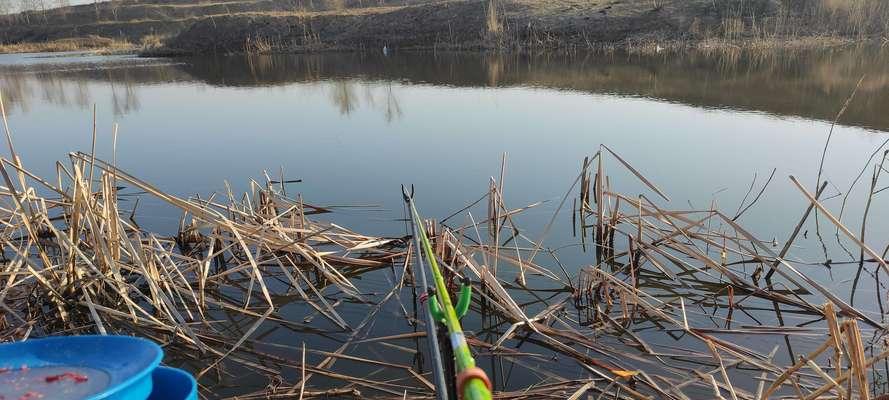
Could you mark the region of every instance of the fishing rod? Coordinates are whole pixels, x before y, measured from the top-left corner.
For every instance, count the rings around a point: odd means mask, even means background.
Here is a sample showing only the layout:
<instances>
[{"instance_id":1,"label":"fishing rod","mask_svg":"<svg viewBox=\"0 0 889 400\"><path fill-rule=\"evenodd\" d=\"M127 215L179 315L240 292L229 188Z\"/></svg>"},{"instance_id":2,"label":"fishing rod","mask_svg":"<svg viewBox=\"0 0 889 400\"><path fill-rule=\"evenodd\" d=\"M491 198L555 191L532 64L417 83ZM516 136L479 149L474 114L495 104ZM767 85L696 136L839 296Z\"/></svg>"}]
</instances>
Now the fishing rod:
<instances>
[{"instance_id":1,"label":"fishing rod","mask_svg":"<svg viewBox=\"0 0 889 400\"><path fill-rule=\"evenodd\" d=\"M440 350L438 344L438 336L435 323L436 319L429 307L424 307L426 315L426 326L427 342L432 360L432 371L436 389L436 400L448 400L447 385L444 375L444 370ZM412 237L414 238L417 270L419 271L420 284L424 288L428 288L423 258L421 255L421 244L417 233L418 229L412 216L411 221ZM402 187L404 199L407 203L412 205L413 186L409 195L404 187Z\"/></svg>"},{"instance_id":2,"label":"fishing rod","mask_svg":"<svg viewBox=\"0 0 889 400\"><path fill-rule=\"evenodd\" d=\"M466 340L459 320L468 311L471 298L471 286L465 278L458 296L458 303L456 309L451 300L446 284L426 233L422 226L422 221L413 201L413 187L409 195L403 186L404 198L410 210L415 242L417 246L417 259L421 260L420 253L422 251L433 275L435 288L428 291L428 309L427 316L433 318L428 320L442 323L448 330L451 346L453 350L457 370L456 383L458 396L463 400L491 400L491 393L492 385L487 375L482 369L477 367ZM425 285L425 275L422 271L421 264L421 283ZM438 386L437 393L444 391L445 386ZM427 329L434 324L429 322ZM431 344L438 340L430 340ZM437 348L432 352L438 352Z\"/></svg>"}]
</instances>

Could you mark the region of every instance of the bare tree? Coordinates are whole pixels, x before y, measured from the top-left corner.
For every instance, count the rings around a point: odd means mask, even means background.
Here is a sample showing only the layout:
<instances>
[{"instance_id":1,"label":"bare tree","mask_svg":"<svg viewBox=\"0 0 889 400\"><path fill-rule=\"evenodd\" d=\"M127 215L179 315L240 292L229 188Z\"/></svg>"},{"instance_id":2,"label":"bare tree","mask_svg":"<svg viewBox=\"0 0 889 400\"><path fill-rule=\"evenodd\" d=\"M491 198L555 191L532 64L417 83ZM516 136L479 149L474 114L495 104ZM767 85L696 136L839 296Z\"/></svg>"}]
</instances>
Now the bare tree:
<instances>
[{"instance_id":1,"label":"bare tree","mask_svg":"<svg viewBox=\"0 0 889 400\"><path fill-rule=\"evenodd\" d=\"M25 20L26 25L31 23L30 18L30 12L39 9L40 5L40 0L19 0L19 8Z\"/></svg>"},{"instance_id":2,"label":"bare tree","mask_svg":"<svg viewBox=\"0 0 889 400\"><path fill-rule=\"evenodd\" d=\"M12 0L0 0L0 14L5 15L12 14L15 10L15 5L14 5Z\"/></svg>"},{"instance_id":3,"label":"bare tree","mask_svg":"<svg viewBox=\"0 0 889 400\"><path fill-rule=\"evenodd\" d=\"M40 5L40 0L20 0L19 3L19 7L21 11L31 11L39 9Z\"/></svg>"},{"instance_id":4,"label":"bare tree","mask_svg":"<svg viewBox=\"0 0 889 400\"><path fill-rule=\"evenodd\" d=\"M2 22L8 24L13 24L15 20L15 15L11 15L16 11L16 7L13 0L0 0L0 18L2 18Z\"/></svg>"},{"instance_id":5,"label":"bare tree","mask_svg":"<svg viewBox=\"0 0 889 400\"><path fill-rule=\"evenodd\" d=\"M115 0L108 0L107 3L112 15L113 20L117 20L118 16L119 6L119 1Z\"/></svg>"},{"instance_id":6,"label":"bare tree","mask_svg":"<svg viewBox=\"0 0 889 400\"><path fill-rule=\"evenodd\" d=\"M59 16L64 20L66 19L68 14L71 11L67 8L70 7L70 0L53 0L53 5L56 9Z\"/></svg>"},{"instance_id":7,"label":"bare tree","mask_svg":"<svg viewBox=\"0 0 889 400\"><path fill-rule=\"evenodd\" d=\"M45 12L48 7L49 0L20 0L20 11L38 11Z\"/></svg>"}]
</instances>

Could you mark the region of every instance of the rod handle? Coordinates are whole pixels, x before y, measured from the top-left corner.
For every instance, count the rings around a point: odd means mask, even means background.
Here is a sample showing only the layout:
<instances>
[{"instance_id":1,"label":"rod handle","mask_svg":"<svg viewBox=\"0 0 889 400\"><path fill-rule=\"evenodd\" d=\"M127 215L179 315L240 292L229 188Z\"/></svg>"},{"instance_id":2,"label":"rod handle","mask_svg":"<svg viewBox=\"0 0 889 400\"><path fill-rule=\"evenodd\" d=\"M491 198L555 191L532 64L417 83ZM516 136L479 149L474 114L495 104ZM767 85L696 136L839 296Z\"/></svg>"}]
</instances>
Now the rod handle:
<instances>
[{"instance_id":1,"label":"rod handle","mask_svg":"<svg viewBox=\"0 0 889 400\"><path fill-rule=\"evenodd\" d=\"M491 400L492 385L485 371L477 367L471 367L459 373L457 377L457 388L462 400Z\"/></svg>"}]
</instances>

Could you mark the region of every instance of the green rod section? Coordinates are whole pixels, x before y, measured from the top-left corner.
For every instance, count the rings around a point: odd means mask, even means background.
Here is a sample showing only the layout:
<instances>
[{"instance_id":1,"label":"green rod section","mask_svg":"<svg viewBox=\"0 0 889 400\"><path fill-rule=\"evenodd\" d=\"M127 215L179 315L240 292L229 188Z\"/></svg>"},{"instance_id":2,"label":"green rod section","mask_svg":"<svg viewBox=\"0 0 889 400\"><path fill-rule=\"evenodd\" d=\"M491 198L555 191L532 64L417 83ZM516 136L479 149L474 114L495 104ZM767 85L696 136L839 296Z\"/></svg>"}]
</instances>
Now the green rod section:
<instances>
[{"instance_id":1,"label":"green rod section","mask_svg":"<svg viewBox=\"0 0 889 400\"><path fill-rule=\"evenodd\" d=\"M455 309L448 294L446 284L425 231L422 221L411 198L409 203L417 228L415 230L419 236L427 261L432 272L436 290L441 296L435 296L439 299L444 317L444 323L448 330L456 361L457 372L462 373L477 366L466 341ZM481 378L471 376L463 388L462 399L467 400L490 400L492 397L487 385Z\"/></svg>"}]
</instances>

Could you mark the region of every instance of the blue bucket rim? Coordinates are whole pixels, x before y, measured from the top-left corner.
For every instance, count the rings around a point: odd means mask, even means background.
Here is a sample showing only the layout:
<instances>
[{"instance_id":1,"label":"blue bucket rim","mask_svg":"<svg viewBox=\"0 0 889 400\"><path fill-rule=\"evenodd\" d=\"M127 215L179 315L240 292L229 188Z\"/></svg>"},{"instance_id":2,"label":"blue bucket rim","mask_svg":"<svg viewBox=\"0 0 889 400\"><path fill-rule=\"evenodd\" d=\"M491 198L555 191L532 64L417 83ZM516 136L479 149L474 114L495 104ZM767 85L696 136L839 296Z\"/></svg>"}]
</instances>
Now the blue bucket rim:
<instances>
[{"instance_id":1,"label":"blue bucket rim","mask_svg":"<svg viewBox=\"0 0 889 400\"><path fill-rule=\"evenodd\" d=\"M174 374L181 377L186 378L189 383L188 399L192 398L196 396L198 392L198 388L197 381L193 375L187 371L179 368L161 365L153 370L153 374L157 372L165 372L169 373Z\"/></svg>"},{"instance_id":2,"label":"blue bucket rim","mask_svg":"<svg viewBox=\"0 0 889 400\"><path fill-rule=\"evenodd\" d=\"M147 347L152 349L155 353L154 357L148 365L138 373L133 375L114 386L108 388L100 393L88 398L88 400L98 400L110 397L119 393L135 383L147 377L150 379L151 374L161 363L164 353L162 348L157 344L150 340L134 336L118 335L75 335L73 336L53 336L41 338L29 339L21 342L5 343L9 345L22 344L30 342L59 342L70 343L73 341L86 341L84 340L115 342L120 341L139 342Z\"/></svg>"}]
</instances>

